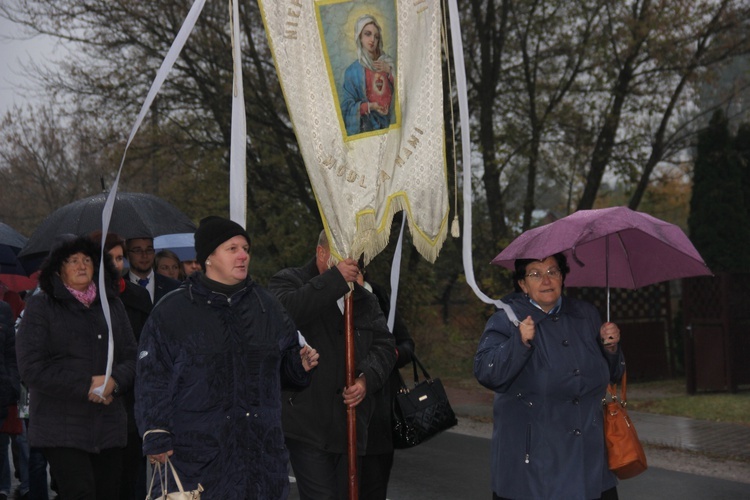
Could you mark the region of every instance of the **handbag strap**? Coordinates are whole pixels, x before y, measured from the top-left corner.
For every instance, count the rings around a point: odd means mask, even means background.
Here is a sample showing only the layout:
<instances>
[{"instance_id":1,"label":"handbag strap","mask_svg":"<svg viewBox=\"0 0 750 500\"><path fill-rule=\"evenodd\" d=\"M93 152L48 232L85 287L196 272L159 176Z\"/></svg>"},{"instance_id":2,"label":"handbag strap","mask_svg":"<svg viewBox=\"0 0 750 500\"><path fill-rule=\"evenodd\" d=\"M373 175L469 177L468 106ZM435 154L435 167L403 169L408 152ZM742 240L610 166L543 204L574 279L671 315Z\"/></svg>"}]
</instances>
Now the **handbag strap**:
<instances>
[{"instance_id":1,"label":"handbag strap","mask_svg":"<svg viewBox=\"0 0 750 500\"><path fill-rule=\"evenodd\" d=\"M432 380L429 374L424 366L419 360L416 354L412 353L412 363L413 369L414 381L415 387L419 382L419 378L417 368L418 365L426 381L427 380Z\"/></svg>"},{"instance_id":2,"label":"handbag strap","mask_svg":"<svg viewBox=\"0 0 750 500\"><path fill-rule=\"evenodd\" d=\"M625 406L627 403L626 389L627 383L627 374L626 370L623 374L621 381L621 397L619 397L619 400L622 406ZM616 398L618 398L617 392L617 383L612 384L612 382L609 386L609 392Z\"/></svg>"},{"instance_id":3,"label":"handbag strap","mask_svg":"<svg viewBox=\"0 0 750 500\"><path fill-rule=\"evenodd\" d=\"M155 463L154 472L152 475L151 483L149 487L149 499L152 490L156 474L158 472L162 486L163 495L167 493L168 478L170 473L174 479L180 493L184 493L184 490L178 475L174 466L167 455L166 460L164 473L162 473L162 465L158 462ZM146 431L143 435L144 439L149 433L170 433L169 431L161 429L153 429Z\"/></svg>"},{"instance_id":4,"label":"handbag strap","mask_svg":"<svg viewBox=\"0 0 750 500\"><path fill-rule=\"evenodd\" d=\"M158 473L161 489L161 496L158 498L166 498L168 490L168 476L167 465L156 461L153 465L152 477L148 489L147 500L152 500L153 487ZM181 493L183 490L178 477L174 474L176 480ZM168 463L171 464L167 458ZM161 469L163 465L164 469Z\"/></svg>"},{"instance_id":5,"label":"handbag strap","mask_svg":"<svg viewBox=\"0 0 750 500\"><path fill-rule=\"evenodd\" d=\"M160 478L160 482L162 489L162 497L166 496L166 490L162 473L161 464L158 463L153 466L152 476L148 486L146 500L153 500L153 489L155 482L156 477L158 472Z\"/></svg>"},{"instance_id":6,"label":"handbag strap","mask_svg":"<svg viewBox=\"0 0 750 500\"><path fill-rule=\"evenodd\" d=\"M419 382L419 376L417 368L418 366L421 370L425 380L431 380L430 376L423 364L422 364L414 353L412 353L412 362L414 382L415 387ZM407 386L399 370L397 369L393 371L397 374L397 379L400 385L400 389L399 392L404 393L410 392L410 390Z\"/></svg>"},{"instance_id":7,"label":"handbag strap","mask_svg":"<svg viewBox=\"0 0 750 500\"><path fill-rule=\"evenodd\" d=\"M170 470L173 477L180 493L184 493L184 490L181 482L174 466L167 456L166 463L166 465Z\"/></svg>"},{"instance_id":8,"label":"handbag strap","mask_svg":"<svg viewBox=\"0 0 750 500\"><path fill-rule=\"evenodd\" d=\"M396 374L398 382L399 382L399 388L398 392L401 393L408 393L409 391L403 378L399 370L395 368L394 373Z\"/></svg>"}]
</instances>

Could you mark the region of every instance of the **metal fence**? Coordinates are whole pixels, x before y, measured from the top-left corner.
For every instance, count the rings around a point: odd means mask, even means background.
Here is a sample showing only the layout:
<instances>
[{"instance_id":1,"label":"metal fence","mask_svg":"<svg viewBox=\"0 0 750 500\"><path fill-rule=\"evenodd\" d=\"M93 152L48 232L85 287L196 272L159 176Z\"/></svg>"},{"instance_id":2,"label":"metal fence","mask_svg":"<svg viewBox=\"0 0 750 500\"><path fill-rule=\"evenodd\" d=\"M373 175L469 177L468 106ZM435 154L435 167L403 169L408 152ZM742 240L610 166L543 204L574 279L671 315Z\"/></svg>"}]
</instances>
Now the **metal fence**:
<instances>
[{"instance_id":1,"label":"metal fence","mask_svg":"<svg viewBox=\"0 0 750 500\"><path fill-rule=\"evenodd\" d=\"M664 282L634 290L620 289L610 289L610 320L618 325L621 331L621 345L626 358L628 375L629 380L642 381L667 378L674 376L676 362L674 354L676 343L672 333L672 309L669 283ZM600 288L571 288L566 290L569 296L585 300L595 305L600 312L602 319L606 319L607 304L606 289Z\"/></svg>"}]
</instances>

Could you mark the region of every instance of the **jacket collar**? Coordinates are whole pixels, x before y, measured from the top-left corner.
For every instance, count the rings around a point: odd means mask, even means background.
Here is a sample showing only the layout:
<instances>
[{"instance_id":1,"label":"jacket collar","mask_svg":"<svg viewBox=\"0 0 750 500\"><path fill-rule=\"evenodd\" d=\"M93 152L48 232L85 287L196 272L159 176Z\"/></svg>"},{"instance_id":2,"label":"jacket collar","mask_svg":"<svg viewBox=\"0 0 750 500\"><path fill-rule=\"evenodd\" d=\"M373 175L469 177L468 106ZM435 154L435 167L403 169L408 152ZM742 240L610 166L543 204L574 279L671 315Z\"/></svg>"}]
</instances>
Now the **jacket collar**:
<instances>
[{"instance_id":1,"label":"jacket collar","mask_svg":"<svg viewBox=\"0 0 750 500\"><path fill-rule=\"evenodd\" d=\"M313 277L320 275L317 265L316 258L314 257L304 265L302 269L308 276Z\"/></svg>"},{"instance_id":2,"label":"jacket collar","mask_svg":"<svg viewBox=\"0 0 750 500\"><path fill-rule=\"evenodd\" d=\"M52 278L53 291L54 299L58 301L66 301L71 300L78 303L78 301L65 286L62 280L58 275L54 275ZM115 291L109 282L109 280L105 278L105 290L106 296L110 299L115 297L116 295ZM97 285L97 296L92 304L98 303L101 299L101 290L99 286L98 275L93 276L93 282Z\"/></svg>"},{"instance_id":3,"label":"jacket collar","mask_svg":"<svg viewBox=\"0 0 750 500\"><path fill-rule=\"evenodd\" d=\"M199 296L212 301L217 300L229 302L239 299L243 295L255 289L255 283L249 274L245 280L245 286L230 297L224 294L210 290L201 280L199 273L194 273L188 277L180 288L187 288L190 297Z\"/></svg>"},{"instance_id":4,"label":"jacket collar","mask_svg":"<svg viewBox=\"0 0 750 500\"><path fill-rule=\"evenodd\" d=\"M557 311L546 313L532 303L531 299L523 293L515 292L508 295L501 300L509 304L520 319L530 314L535 321L543 319L548 316L570 315L578 317L582 317L583 315L575 300L570 298L563 294L556 307Z\"/></svg>"}]
</instances>

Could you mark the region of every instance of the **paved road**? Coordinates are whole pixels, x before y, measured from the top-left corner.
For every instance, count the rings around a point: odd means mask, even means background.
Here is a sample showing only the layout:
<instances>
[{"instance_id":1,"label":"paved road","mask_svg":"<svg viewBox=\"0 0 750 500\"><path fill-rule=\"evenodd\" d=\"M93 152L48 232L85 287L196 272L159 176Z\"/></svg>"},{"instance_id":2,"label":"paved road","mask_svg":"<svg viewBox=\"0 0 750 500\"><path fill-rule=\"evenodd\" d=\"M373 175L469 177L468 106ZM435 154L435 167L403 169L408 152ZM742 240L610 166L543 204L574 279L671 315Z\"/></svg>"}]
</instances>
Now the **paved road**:
<instances>
[{"instance_id":1,"label":"paved road","mask_svg":"<svg viewBox=\"0 0 750 500\"><path fill-rule=\"evenodd\" d=\"M389 500L491 500L489 469L490 439L470 436L453 432L446 432L432 440L413 449L397 451L389 489ZM690 500L733 500L750 498L750 486L746 484L651 467L648 471L637 477L621 482L618 489L620 499L657 500L671 499ZM291 499L298 499L293 483Z\"/></svg>"}]
</instances>

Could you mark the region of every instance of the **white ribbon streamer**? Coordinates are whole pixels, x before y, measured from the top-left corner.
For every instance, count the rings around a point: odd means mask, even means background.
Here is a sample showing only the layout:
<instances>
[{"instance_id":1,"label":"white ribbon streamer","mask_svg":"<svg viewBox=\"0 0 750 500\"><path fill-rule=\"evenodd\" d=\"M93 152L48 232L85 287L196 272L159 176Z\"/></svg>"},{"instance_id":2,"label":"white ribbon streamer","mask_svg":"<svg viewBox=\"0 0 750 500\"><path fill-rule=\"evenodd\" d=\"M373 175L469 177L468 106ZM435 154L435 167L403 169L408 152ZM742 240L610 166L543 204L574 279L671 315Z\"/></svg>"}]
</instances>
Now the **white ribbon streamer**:
<instances>
[{"instance_id":1,"label":"white ribbon streamer","mask_svg":"<svg viewBox=\"0 0 750 500\"><path fill-rule=\"evenodd\" d=\"M246 155L246 120L243 81L241 57L241 43L238 0L231 0L232 51L233 59L232 125L231 134L230 171L230 190L229 194L230 210L230 219L245 228L247 212Z\"/></svg>"},{"instance_id":2,"label":"white ribbon streamer","mask_svg":"<svg viewBox=\"0 0 750 500\"><path fill-rule=\"evenodd\" d=\"M472 212L471 149L469 127L470 122L469 118L466 77L459 16L456 0L448 0L451 26L451 34L457 90L461 131L461 143L463 174L463 221L464 231L462 249L464 271L467 283L481 301L488 304L494 304L499 307L500 301L491 299L480 290L476 282L473 269L472 242Z\"/></svg>"},{"instance_id":3,"label":"white ribbon streamer","mask_svg":"<svg viewBox=\"0 0 750 500\"><path fill-rule=\"evenodd\" d=\"M124 150L122 159L114 182L105 202L102 214L102 240L107 235L110 223L115 199L122 170L128 149L143 121L152 103L185 44L205 4L205 0L196 0L190 10L186 19L183 24L165 58L158 72L132 129ZM114 345L111 313L106 295L105 273L101 272L104 264L104 250L102 245L100 261L99 290L103 311L108 328L108 353L107 364L104 382L102 386L95 388L93 392L101 397L111 374L113 361Z\"/></svg>"},{"instance_id":4,"label":"white ribbon streamer","mask_svg":"<svg viewBox=\"0 0 750 500\"><path fill-rule=\"evenodd\" d=\"M399 237L397 242L391 267L391 276L390 274L391 290L389 315L387 319L387 327L392 334L395 321L396 305L397 300L402 256L403 239L404 227L406 224L405 218L407 214L402 214L404 218L401 225Z\"/></svg>"}]
</instances>

